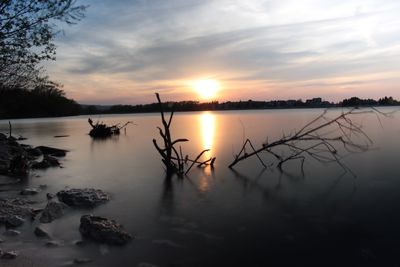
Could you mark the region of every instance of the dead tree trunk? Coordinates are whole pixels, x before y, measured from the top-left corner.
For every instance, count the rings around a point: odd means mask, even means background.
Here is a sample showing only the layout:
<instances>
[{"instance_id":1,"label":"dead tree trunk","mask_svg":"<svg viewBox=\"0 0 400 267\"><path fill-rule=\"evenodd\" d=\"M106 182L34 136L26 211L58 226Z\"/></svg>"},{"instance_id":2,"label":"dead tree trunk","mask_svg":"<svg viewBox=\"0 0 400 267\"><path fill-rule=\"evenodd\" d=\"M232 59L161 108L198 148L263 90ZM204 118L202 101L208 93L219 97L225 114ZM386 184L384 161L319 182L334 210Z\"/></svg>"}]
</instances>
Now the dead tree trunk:
<instances>
[{"instance_id":1,"label":"dead tree trunk","mask_svg":"<svg viewBox=\"0 0 400 267\"><path fill-rule=\"evenodd\" d=\"M167 175L170 178L173 174L177 174L178 176L182 177L188 173L195 163L199 166L209 165L213 167L215 161L215 157L208 159L204 161L199 161L202 155L209 150L204 150L197 156L195 160L191 160L187 155L184 158L181 147L179 145L179 152L175 146L179 143L190 141L184 138L173 140L171 136L171 131L170 129L174 113L172 110L168 120L166 117L164 111L162 102L158 93L156 93L156 97L159 104L160 110L161 119L163 128L158 127L159 133L163 140L164 146L163 148L158 145L156 139L153 139L153 143L155 147L161 156L166 169ZM192 164L185 170L185 165L189 162Z\"/></svg>"}]
</instances>

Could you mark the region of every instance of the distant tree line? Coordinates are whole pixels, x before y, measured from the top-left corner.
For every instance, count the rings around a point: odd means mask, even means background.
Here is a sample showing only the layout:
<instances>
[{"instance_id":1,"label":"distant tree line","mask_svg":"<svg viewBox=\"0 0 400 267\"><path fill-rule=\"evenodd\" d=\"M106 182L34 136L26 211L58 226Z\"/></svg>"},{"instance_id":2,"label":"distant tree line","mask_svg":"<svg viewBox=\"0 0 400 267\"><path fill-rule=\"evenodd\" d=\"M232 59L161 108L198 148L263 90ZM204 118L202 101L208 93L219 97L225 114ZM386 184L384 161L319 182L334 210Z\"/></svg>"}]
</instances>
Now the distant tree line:
<instances>
[{"instance_id":1,"label":"distant tree line","mask_svg":"<svg viewBox=\"0 0 400 267\"><path fill-rule=\"evenodd\" d=\"M378 99L380 100L366 99L361 99L357 97L353 97L336 103L324 101L320 98L309 99L305 101L301 100L284 100L262 101L255 101L251 100L243 101L231 101L220 103L217 101L202 103L198 101L190 101L168 102L163 103L163 109L167 111L173 110L176 111L195 111L218 110L235 110L258 109L277 109L300 108L319 108L342 107L382 106L391 106L400 105L400 102L390 97L385 97ZM135 113L159 112L159 103L150 103L152 104L128 105L98 106L95 105L82 106L81 114L112 114Z\"/></svg>"},{"instance_id":2,"label":"distant tree line","mask_svg":"<svg viewBox=\"0 0 400 267\"><path fill-rule=\"evenodd\" d=\"M70 116L75 115L109 114L142 113L159 112L159 103L132 105L115 105L111 106L89 105L80 105L73 100L66 98L64 92L59 84L43 79L42 81L38 81L35 87L30 90L21 89L9 90L2 90L0 87L0 119L9 118L42 117ZM299 100L287 100L255 101L251 100L243 101L230 101L221 103L217 101L202 103L195 101L166 102L162 104L165 111L191 111L224 110L277 109L304 108L356 107L387 106L393 106L400 105L400 102L391 97L385 97L378 100L368 99L361 99L357 97L352 97L336 103L324 101L320 98L309 99L305 101Z\"/></svg>"},{"instance_id":3,"label":"distant tree line","mask_svg":"<svg viewBox=\"0 0 400 267\"><path fill-rule=\"evenodd\" d=\"M399 105L399 101L398 101L392 98L394 97L390 97L384 96L386 97L381 98L377 101L373 99L361 99L357 97L353 97L348 99L346 99L341 102L341 106L346 106L344 107L351 106L390 106Z\"/></svg>"},{"instance_id":4,"label":"distant tree line","mask_svg":"<svg viewBox=\"0 0 400 267\"><path fill-rule=\"evenodd\" d=\"M46 81L37 84L32 90L22 89L16 89L10 90L4 89L0 89L0 118L17 118L40 117L49 117L62 116L79 115L81 112L81 106L73 100L66 98L63 90L59 89L59 85L50 81Z\"/></svg>"}]
</instances>

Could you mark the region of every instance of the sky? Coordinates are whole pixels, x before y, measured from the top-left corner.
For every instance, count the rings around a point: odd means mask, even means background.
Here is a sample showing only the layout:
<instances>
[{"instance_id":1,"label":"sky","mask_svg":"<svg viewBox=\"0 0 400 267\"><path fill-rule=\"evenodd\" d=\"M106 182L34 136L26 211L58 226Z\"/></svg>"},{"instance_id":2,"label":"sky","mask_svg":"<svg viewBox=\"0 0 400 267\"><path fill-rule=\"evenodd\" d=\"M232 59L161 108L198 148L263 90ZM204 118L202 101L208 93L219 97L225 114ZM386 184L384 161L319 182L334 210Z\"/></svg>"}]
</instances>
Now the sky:
<instances>
[{"instance_id":1,"label":"sky","mask_svg":"<svg viewBox=\"0 0 400 267\"><path fill-rule=\"evenodd\" d=\"M229 101L245 100L308 99L317 96L329 101L337 101L349 97L377 98L387 95L400 99L400 1L393 0L219 0L82 0L77 3L89 5L85 18L76 25L63 27L63 33L57 37L57 61L46 64L51 79L61 82L68 97L87 104L135 104L155 102L154 92L159 92L165 100L207 100ZM216 80L220 87L216 95L209 99L202 99L195 90L196 80Z\"/></svg>"}]
</instances>

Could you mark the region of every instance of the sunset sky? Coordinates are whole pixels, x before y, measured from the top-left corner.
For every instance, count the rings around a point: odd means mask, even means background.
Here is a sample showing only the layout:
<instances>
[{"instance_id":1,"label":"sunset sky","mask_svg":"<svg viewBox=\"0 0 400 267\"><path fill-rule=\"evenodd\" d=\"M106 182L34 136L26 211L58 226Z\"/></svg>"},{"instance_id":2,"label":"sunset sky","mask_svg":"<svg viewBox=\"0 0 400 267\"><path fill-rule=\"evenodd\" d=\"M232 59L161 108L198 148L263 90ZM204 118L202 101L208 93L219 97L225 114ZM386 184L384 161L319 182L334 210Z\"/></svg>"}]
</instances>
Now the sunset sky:
<instances>
[{"instance_id":1,"label":"sunset sky","mask_svg":"<svg viewBox=\"0 0 400 267\"><path fill-rule=\"evenodd\" d=\"M388 94L400 99L400 0L274 0L259 1L209 0L88 0L77 2L90 5L85 19L76 25L63 27L65 33L57 38L57 61L47 64L51 78L63 83L67 95L81 103L102 104L134 104L155 102L154 92L159 92L167 100L238 100L305 99L319 96L327 100L335 101L352 96L377 98ZM219 88L215 95L204 98L196 89L202 79L217 82Z\"/></svg>"}]
</instances>

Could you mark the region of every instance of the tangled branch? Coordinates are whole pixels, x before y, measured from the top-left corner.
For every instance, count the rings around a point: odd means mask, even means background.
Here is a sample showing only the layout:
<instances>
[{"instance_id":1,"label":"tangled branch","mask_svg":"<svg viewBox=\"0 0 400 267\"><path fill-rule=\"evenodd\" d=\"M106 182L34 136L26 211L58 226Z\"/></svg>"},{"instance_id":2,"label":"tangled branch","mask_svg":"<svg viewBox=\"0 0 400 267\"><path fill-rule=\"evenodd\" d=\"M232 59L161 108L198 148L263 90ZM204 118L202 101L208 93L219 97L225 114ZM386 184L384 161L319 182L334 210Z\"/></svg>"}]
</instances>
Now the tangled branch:
<instances>
[{"instance_id":1,"label":"tangled branch","mask_svg":"<svg viewBox=\"0 0 400 267\"><path fill-rule=\"evenodd\" d=\"M306 157L309 157L323 163L335 163L341 167L344 171L354 174L342 161L343 157L341 149L350 153L363 152L368 150L373 142L364 130L361 124L354 121L352 117L370 113L375 114L380 122L380 115L387 117L391 113L384 113L374 108L366 110L361 110L357 108L352 108L333 118L327 117L327 110L314 119L309 122L299 130L284 136L274 142L264 142L260 148L255 148L249 138L245 141L240 151L235 157L229 168L233 168L237 164L242 161L251 157L257 157L264 167L272 166L266 164L259 155L264 152L270 154L275 158L276 165L281 171L285 163L294 160L300 161L301 165L301 171L304 172L304 164Z\"/></svg>"},{"instance_id":2,"label":"tangled branch","mask_svg":"<svg viewBox=\"0 0 400 267\"><path fill-rule=\"evenodd\" d=\"M102 122L97 121L96 123L93 123L93 120L89 117L88 122L89 124L92 128L89 133L90 136L94 138L105 138L109 137L113 135L119 135L121 130L126 128L129 124L133 124L135 125L133 122L129 121L122 125L119 123L109 126L105 124Z\"/></svg>"}]
</instances>

